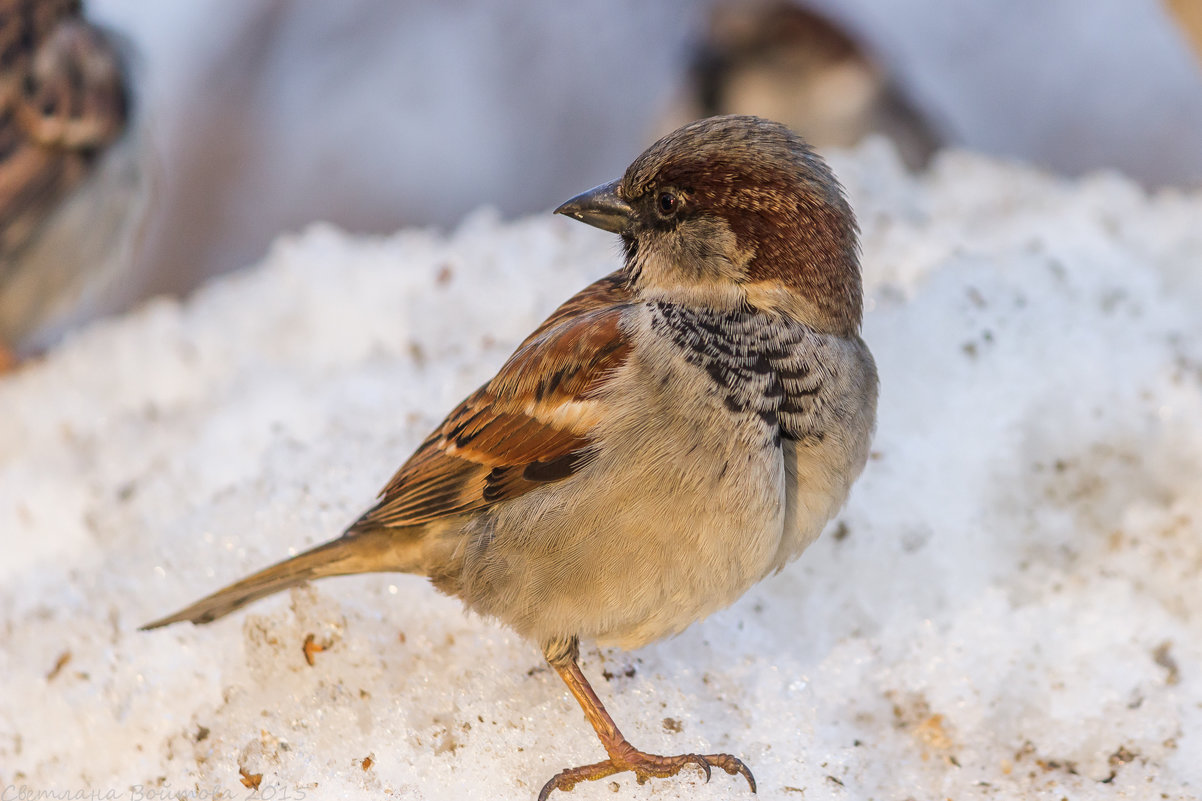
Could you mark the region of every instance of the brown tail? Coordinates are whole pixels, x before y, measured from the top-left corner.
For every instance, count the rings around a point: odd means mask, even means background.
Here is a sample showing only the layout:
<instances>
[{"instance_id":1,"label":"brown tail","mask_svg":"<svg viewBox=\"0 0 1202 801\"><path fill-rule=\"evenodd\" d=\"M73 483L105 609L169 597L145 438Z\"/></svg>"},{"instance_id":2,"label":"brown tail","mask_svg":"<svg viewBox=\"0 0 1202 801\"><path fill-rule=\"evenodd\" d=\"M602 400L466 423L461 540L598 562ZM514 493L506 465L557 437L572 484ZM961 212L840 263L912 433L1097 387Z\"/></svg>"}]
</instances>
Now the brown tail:
<instances>
[{"instance_id":1,"label":"brown tail","mask_svg":"<svg viewBox=\"0 0 1202 801\"><path fill-rule=\"evenodd\" d=\"M218 619L258 599L312 579L332 576L374 572L418 572L421 537L417 528L380 528L351 533L276 564L216 592L173 614L142 626L140 630L148 630L184 621L202 624Z\"/></svg>"}]
</instances>

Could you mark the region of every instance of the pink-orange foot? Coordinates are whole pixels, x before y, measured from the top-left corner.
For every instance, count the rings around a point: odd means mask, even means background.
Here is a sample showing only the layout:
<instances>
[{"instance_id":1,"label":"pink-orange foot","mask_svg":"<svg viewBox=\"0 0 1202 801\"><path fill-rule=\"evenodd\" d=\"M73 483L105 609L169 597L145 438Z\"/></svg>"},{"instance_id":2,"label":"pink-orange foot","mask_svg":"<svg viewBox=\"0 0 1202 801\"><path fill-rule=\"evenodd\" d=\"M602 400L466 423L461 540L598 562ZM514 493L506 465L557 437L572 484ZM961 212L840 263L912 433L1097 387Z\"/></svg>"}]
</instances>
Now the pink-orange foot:
<instances>
[{"instance_id":1,"label":"pink-orange foot","mask_svg":"<svg viewBox=\"0 0 1202 801\"><path fill-rule=\"evenodd\" d=\"M637 750L627 742L622 742L611 754L611 758L603 762L567 769L556 775L544 785L538 796L538 801L546 801L553 790L569 791L580 782L600 779L620 772L634 772L640 785L650 778L666 778L674 776L688 765L695 765L700 768L709 782L712 767L717 767L732 775L741 774L747 781L753 794L756 790L756 782L751 772L741 760L729 754L704 755L688 754L673 756L663 756L645 753Z\"/></svg>"},{"instance_id":2,"label":"pink-orange foot","mask_svg":"<svg viewBox=\"0 0 1202 801\"><path fill-rule=\"evenodd\" d=\"M741 760L728 754L663 756L642 752L632 746L622 734L578 666L578 643L575 636L564 640L544 644L544 656L578 702L609 756L609 760L562 771L545 784L539 794L538 801L546 801L554 789L569 791L580 782L600 779L620 772L633 772L641 785L649 778L666 778L674 776L688 765L697 765L709 781L712 767L721 768L731 775L740 774L747 780L752 793L756 793L756 782L751 772Z\"/></svg>"}]
</instances>

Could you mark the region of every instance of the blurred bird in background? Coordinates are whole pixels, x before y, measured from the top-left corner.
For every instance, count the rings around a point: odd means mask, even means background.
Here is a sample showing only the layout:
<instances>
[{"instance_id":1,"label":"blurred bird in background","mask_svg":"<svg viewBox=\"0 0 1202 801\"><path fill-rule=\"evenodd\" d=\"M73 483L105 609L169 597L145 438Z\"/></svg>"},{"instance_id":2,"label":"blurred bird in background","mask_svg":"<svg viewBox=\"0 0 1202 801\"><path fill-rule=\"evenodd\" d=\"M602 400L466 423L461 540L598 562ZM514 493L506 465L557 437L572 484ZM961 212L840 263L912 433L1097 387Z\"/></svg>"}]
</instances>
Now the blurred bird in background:
<instances>
[{"instance_id":1,"label":"blurred bird in background","mask_svg":"<svg viewBox=\"0 0 1202 801\"><path fill-rule=\"evenodd\" d=\"M130 198L137 193L136 169L105 170L102 190L96 186L102 163L127 126L130 105L122 59L112 38L83 18L80 0L3 0L0 4L0 350L0 362L12 364L15 349L31 347L53 327L64 323L85 302L89 288L97 286L114 267L129 260L119 247L129 230Z\"/></svg>"},{"instance_id":2,"label":"blurred bird in background","mask_svg":"<svg viewBox=\"0 0 1202 801\"><path fill-rule=\"evenodd\" d=\"M907 166L915 169L924 165L940 141L899 85L848 32L803 5L787 0L729 0L712 6L704 34L692 48L686 88L664 122L671 127L701 117L723 114L755 114L782 121L794 130L805 131L808 141L818 148L851 147L870 134L881 134L893 142Z\"/></svg>"}]
</instances>

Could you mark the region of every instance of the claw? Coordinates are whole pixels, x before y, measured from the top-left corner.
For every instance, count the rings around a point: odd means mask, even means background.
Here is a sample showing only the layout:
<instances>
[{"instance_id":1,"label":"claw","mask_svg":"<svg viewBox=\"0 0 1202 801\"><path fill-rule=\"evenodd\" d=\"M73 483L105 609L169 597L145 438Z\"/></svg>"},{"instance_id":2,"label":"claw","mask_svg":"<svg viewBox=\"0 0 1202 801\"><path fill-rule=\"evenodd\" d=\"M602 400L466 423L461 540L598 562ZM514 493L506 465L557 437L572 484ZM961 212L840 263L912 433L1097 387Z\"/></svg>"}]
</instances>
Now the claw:
<instances>
[{"instance_id":1,"label":"claw","mask_svg":"<svg viewBox=\"0 0 1202 801\"><path fill-rule=\"evenodd\" d=\"M539 793L536 801L547 801L548 798L551 792L558 787L558 783L559 775L557 774L544 784ZM571 786L566 788L558 788L565 790L570 790Z\"/></svg>"},{"instance_id":2,"label":"claw","mask_svg":"<svg viewBox=\"0 0 1202 801\"><path fill-rule=\"evenodd\" d=\"M746 779L753 794L758 792L755 779L749 768L738 758L728 754L717 754L704 756L708 764L718 766L731 775L741 775Z\"/></svg>"},{"instance_id":3,"label":"claw","mask_svg":"<svg viewBox=\"0 0 1202 801\"><path fill-rule=\"evenodd\" d=\"M643 785L649 778L667 778L676 775L685 765L694 764L701 769L708 784L712 776L712 766L720 767L730 775L740 774L746 778L753 793L757 792L756 783L750 771L742 761L732 755L724 754L706 755L688 754L672 757L666 757L644 753L628 747L622 750L621 754L606 761L564 770L552 777L539 792L538 801L546 801L553 790L570 791L579 782L600 779L617 773L629 771L634 773L638 784Z\"/></svg>"}]
</instances>

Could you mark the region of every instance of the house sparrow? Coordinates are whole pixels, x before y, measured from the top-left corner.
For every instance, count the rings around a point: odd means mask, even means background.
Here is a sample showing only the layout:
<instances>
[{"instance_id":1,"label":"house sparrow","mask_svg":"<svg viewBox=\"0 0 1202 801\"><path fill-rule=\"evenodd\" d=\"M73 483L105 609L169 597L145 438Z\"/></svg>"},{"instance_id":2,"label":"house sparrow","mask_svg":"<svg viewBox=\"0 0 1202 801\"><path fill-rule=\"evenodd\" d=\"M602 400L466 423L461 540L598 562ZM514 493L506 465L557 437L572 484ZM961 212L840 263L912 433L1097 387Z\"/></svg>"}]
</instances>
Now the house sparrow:
<instances>
[{"instance_id":1,"label":"house sparrow","mask_svg":"<svg viewBox=\"0 0 1202 801\"><path fill-rule=\"evenodd\" d=\"M579 640L631 649L671 635L739 598L749 587L797 557L839 509L866 461L875 415L878 374L859 333L862 302L855 218L833 174L800 137L778 123L750 116L722 116L694 122L664 137L635 160L622 178L570 199L556 211L622 236L626 265L569 299L527 338L493 378L456 408L398 471L372 507L339 538L255 574L145 628L185 621L205 624L265 595L317 577L381 571L420 573L479 613L499 619L538 645L583 709L609 756L604 762L563 770L546 783L538 797L627 770L639 779L674 776L685 764L742 774L755 791L754 777L742 761L728 754L660 756L639 751L624 738L577 665Z\"/></svg>"}]
</instances>

